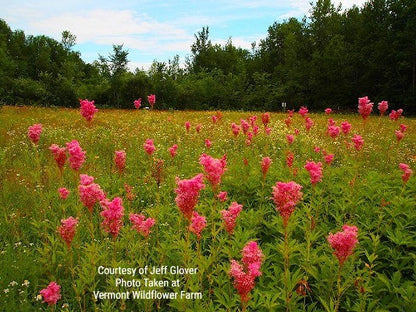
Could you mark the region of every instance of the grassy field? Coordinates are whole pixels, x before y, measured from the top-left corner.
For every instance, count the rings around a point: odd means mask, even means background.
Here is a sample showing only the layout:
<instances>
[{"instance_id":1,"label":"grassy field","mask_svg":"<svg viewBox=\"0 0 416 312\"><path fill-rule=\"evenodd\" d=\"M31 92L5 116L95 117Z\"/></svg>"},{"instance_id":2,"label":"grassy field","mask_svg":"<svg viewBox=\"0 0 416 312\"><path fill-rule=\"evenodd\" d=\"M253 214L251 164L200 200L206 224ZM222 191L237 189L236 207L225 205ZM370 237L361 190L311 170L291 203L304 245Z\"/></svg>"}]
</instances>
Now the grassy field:
<instances>
[{"instance_id":1,"label":"grassy field","mask_svg":"<svg viewBox=\"0 0 416 312\"><path fill-rule=\"evenodd\" d=\"M3 311L240 311L416 311L416 180L413 175L404 184L399 163L416 169L416 119L402 117L397 122L374 114L364 122L360 115L324 114L308 114L315 124L306 131L304 119L296 112L289 127L285 124L288 114L270 113L270 135L267 135L259 112L196 112L129 110L100 110L89 125L76 109L53 109L22 107L1 107L0 112L0 252L0 305ZM188 230L188 222L175 203L177 179L189 179L205 171L198 161L203 153L219 159L226 155L226 170L219 185L214 187L205 179L195 210L206 219L207 226L199 238ZM91 214L81 201L79 194L80 174L92 175L109 200L120 196L124 208L121 231L115 236L106 232L103 226L102 208L98 203ZM243 246L255 240L264 255L260 271L247 303L242 303L229 272L231 259L241 262ZM286 227L272 199L272 187L278 182L293 181L301 185L303 195ZM341 266L327 239L328 234L339 232L345 223L358 227L358 242L351 256ZM61 175L49 147L53 144L62 145L76 139L86 154L86 160L79 171L71 169L67 162ZM229 207L233 201L243 206L233 234L226 233L220 211ZM147 239L132 228L129 213L140 213L157 221ZM62 220L71 216L79 220L74 239L69 249L57 231ZM248 135L233 136L231 124L258 115L248 132L259 131L247 143ZM60 285L61 300L49 306L38 293L53 281ZM339 126L345 120L352 124L351 132L331 138L326 132L329 117ZM174 294L174 299L131 299L132 292L140 290ZM304 167L307 161L322 162L322 181L312 185L308 171ZM100 274L100 268L146 268L141 274ZM27 135L29 125L41 123L42 131L38 144L32 144ZM120 174L114 163L114 152L123 149L127 154L125 170ZM147 139L153 139L156 150L150 157L142 146ZM120 295L130 292L130 298L95 298L98 292ZM364 139L362 150L356 150L351 139L355 133ZM267 174L263 175L261 164L263 157L270 157L272 162ZM408 127L399 143L395 133L401 123ZM65 201L60 198L58 191L63 186L71 192ZM219 191L227 191L228 199L222 202L216 198ZM169 149L174 144L178 145L176 158L170 155ZM136 286L120 285L120 279L127 281L136 280ZM289 151L294 156L292 168L286 164ZM334 154L333 161L328 165L323 157ZM160 274L150 274L153 268L160 268ZM287 135L293 135L293 144L288 143ZM212 146L208 149L205 139L211 140ZM189 133L184 126L188 120L190 124ZM213 114L219 118L215 124L212 119ZM189 270L176 272L176 267ZM199 133L194 129L199 123ZM132 187L126 192L126 184Z\"/></svg>"}]
</instances>

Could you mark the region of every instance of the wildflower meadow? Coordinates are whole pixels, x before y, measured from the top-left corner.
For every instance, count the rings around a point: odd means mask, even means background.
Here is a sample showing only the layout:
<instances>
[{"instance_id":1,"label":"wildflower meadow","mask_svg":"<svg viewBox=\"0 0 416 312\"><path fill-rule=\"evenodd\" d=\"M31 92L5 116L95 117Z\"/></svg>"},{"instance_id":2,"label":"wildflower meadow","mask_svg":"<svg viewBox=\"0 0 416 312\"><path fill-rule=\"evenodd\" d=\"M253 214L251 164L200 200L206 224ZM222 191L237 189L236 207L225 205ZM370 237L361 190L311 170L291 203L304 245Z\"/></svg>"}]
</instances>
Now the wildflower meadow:
<instances>
[{"instance_id":1,"label":"wildflower meadow","mask_svg":"<svg viewBox=\"0 0 416 312\"><path fill-rule=\"evenodd\" d=\"M416 180L413 173L416 168L416 120L386 101L374 105L368 97L359 98L356 113L345 114L330 107L320 113L310 113L306 105L286 112L180 111L158 111L156 94L147 97L151 109L144 109L141 98L133 102L130 110L102 109L92 101L81 99L79 109L4 106L0 110L0 233L0 304L2 311L416 311Z\"/></svg>"}]
</instances>

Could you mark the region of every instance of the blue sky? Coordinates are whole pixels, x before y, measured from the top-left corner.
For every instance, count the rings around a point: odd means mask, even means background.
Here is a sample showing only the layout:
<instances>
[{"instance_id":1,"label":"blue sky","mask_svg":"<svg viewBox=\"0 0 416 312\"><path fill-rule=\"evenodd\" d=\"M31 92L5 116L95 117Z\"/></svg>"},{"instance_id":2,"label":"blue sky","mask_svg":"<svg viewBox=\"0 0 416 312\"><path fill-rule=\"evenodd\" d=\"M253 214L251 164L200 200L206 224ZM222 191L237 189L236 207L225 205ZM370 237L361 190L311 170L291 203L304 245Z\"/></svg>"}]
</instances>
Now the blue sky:
<instances>
[{"instance_id":1,"label":"blue sky","mask_svg":"<svg viewBox=\"0 0 416 312\"><path fill-rule=\"evenodd\" d=\"M103 0L99 1L85 0L0 0L1 13L0 18L4 19L13 30L21 29L27 34L38 35L43 34L60 41L62 30L68 30L77 36L77 42L73 49L80 52L83 59L88 62L96 60L99 54L106 56L112 51L112 44L122 44L129 51L130 69L137 67L147 69L153 60L166 61L178 53L181 62L185 62L185 57L190 54L190 46L194 40L194 34L201 30L203 26L209 26L211 42L223 43L231 36L234 45L249 49L252 43L266 37L268 27L276 21L280 22L289 17L302 17L308 14L310 0L265 0L249 1L245 0L195 1L188 0L176 1L120 0ZM344 8L350 7L354 4L360 6L365 0L346 0L341 2Z\"/></svg>"}]
</instances>

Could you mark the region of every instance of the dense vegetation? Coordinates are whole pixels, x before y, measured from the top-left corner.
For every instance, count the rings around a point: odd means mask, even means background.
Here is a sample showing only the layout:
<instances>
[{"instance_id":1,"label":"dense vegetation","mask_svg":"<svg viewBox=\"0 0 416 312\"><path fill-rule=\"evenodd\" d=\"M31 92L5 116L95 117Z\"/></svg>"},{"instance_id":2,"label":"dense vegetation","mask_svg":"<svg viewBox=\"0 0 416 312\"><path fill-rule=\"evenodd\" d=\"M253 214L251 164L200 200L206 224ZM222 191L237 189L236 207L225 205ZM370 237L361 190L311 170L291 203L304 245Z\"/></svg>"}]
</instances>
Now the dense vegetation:
<instances>
[{"instance_id":1,"label":"dense vegetation","mask_svg":"<svg viewBox=\"0 0 416 312\"><path fill-rule=\"evenodd\" d=\"M269 27L267 37L255 44L251 50L236 48L231 39L224 45L212 44L209 37L209 28L205 27L196 35L185 68L181 67L179 58L175 57L167 62L155 61L148 72L137 70L133 73L128 71L128 47L115 46L108 57L99 56L97 61L89 65L83 61L80 54L74 51L75 36L64 31L61 43L45 36L30 36L19 30L12 31L4 20L0 20L0 102L8 104L15 103L66 106L76 106L78 98L94 99L98 105L131 109L133 100L151 93L158 94L158 108L191 109L249 109L278 110L283 100L290 107L306 105L317 111L328 106L345 109L355 109L357 97L367 95L376 101L389 99L393 108L403 107L407 113L415 112L416 50L416 2L412 0L370 0L360 8L354 7L344 11L334 6L330 0L318 0L312 7L308 16L301 20L291 18L282 22L276 22Z\"/></svg>"}]
</instances>

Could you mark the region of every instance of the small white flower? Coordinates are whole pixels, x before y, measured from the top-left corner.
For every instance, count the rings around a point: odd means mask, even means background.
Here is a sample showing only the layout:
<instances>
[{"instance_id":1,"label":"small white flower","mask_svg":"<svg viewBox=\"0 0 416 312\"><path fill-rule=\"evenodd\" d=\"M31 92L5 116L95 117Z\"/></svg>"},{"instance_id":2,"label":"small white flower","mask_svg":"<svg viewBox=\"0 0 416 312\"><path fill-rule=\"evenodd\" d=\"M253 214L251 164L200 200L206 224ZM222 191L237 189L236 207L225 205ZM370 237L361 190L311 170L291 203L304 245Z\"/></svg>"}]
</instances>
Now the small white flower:
<instances>
[{"instance_id":1,"label":"small white flower","mask_svg":"<svg viewBox=\"0 0 416 312\"><path fill-rule=\"evenodd\" d=\"M9 293L9 289L7 288L2 291L6 294L7 293Z\"/></svg>"},{"instance_id":2,"label":"small white flower","mask_svg":"<svg viewBox=\"0 0 416 312\"><path fill-rule=\"evenodd\" d=\"M17 285L18 283L15 281L13 281L9 283L9 286L12 287Z\"/></svg>"}]
</instances>

